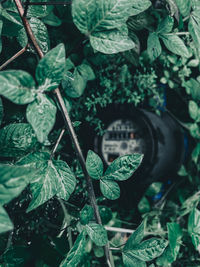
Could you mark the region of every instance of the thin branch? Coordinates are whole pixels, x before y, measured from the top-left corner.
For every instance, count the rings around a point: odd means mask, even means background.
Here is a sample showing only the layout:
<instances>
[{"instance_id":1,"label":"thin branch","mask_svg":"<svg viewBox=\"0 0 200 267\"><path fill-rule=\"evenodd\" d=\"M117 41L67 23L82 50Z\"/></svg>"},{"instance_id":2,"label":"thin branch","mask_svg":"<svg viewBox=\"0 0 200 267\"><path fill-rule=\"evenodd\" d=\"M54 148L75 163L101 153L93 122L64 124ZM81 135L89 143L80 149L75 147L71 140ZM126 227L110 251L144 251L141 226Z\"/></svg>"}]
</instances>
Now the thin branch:
<instances>
[{"instance_id":1,"label":"thin branch","mask_svg":"<svg viewBox=\"0 0 200 267\"><path fill-rule=\"evenodd\" d=\"M72 142L74 145L76 153L82 168L84 174L86 179L88 195L90 199L91 204L94 210L95 217L96 221L98 224L102 225L102 223L97 204L93 186L92 181L87 171L86 166L85 160L81 149L76 135L70 118L63 99L59 89L58 87L54 92L57 98L58 103L61 109L62 114L67 128L69 132ZM20 0L14 0L20 16L23 22L26 32L34 47L41 59L44 55L39 45L38 44L33 32L28 21L26 17L24 17L24 10L22 4ZM107 264L112 267L110 260L109 245L105 245L104 248Z\"/></svg>"},{"instance_id":2,"label":"thin branch","mask_svg":"<svg viewBox=\"0 0 200 267\"><path fill-rule=\"evenodd\" d=\"M51 153L50 161L51 160L52 160L53 157L55 153L62 138L65 132L65 129L63 128L60 133L55 145Z\"/></svg>"},{"instance_id":3,"label":"thin branch","mask_svg":"<svg viewBox=\"0 0 200 267\"><path fill-rule=\"evenodd\" d=\"M184 22L190 18L190 16L186 16L188 17L183 18L183 22Z\"/></svg>"},{"instance_id":4,"label":"thin branch","mask_svg":"<svg viewBox=\"0 0 200 267\"><path fill-rule=\"evenodd\" d=\"M131 234L135 232L135 230L122 228L114 227L105 226L105 229L108 231L121 233L124 234L122 233L127 234ZM167 233L166 231L162 231L150 232L145 231L144 234L145 236L152 235L163 235Z\"/></svg>"},{"instance_id":5,"label":"thin branch","mask_svg":"<svg viewBox=\"0 0 200 267\"><path fill-rule=\"evenodd\" d=\"M70 249L73 247L72 233L71 228L72 227L68 227L70 224L71 220L66 208L64 204L63 200L58 198L58 200L63 210L64 215L64 219L62 227L62 229L65 229L67 226L68 237L68 241ZM64 231L65 230L61 230L58 236L58 237L62 237L61 236Z\"/></svg>"},{"instance_id":6,"label":"thin branch","mask_svg":"<svg viewBox=\"0 0 200 267\"><path fill-rule=\"evenodd\" d=\"M176 35L180 36L185 35L190 35L190 33L188 32L174 32L172 33L165 33L165 35Z\"/></svg>"},{"instance_id":7,"label":"thin branch","mask_svg":"<svg viewBox=\"0 0 200 267\"><path fill-rule=\"evenodd\" d=\"M0 71L3 69L9 64L21 55L27 50L28 47L28 43L26 46L19 51L13 56L0 66Z\"/></svg>"},{"instance_id":8,"label":"thin branch","mask_svg":"<svg viewBox=\"0 0 200 267\"><path fill-rule=\"evenodd\" d=\"M127 233L132 234L135 230L130 229L126 229L122 228L114 227L105 226L105 229L108 231L116 232L121 233Z\"/></svg>"},{"instance_id":9,"label":"thin branch","mask_svg":"<svg viewBox=\"0 0 200 267\"><path fill-rule=\"evenodd\" d=\"M41 59L44 55L35 37L33 32L27 19L24 15L24 10L20 0L14 0L15 3L18 10L19 14L21 18L25 29L28 37L33 45L35 49L40 57Z\"/></svg>"}]
</instances>

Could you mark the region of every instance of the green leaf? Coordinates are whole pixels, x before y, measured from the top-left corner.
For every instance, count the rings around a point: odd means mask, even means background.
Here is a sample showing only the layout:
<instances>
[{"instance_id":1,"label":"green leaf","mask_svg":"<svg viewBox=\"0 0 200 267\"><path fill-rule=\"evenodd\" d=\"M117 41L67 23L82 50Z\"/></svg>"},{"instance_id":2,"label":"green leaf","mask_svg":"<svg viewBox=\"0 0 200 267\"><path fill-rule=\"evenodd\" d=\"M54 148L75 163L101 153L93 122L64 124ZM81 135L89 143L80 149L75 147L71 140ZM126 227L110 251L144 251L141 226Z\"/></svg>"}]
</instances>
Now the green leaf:
<instances>
[{"instance_id":1,"label":"green leaf","mask_svg":"<svg viewBox=\"0 0 200 267\"><path fill-rule=\"evenodd\" d=\"M12 246L8 248L3 255L3 259L7 266L11 267L15 266L17 267L21 267L25 265L28 260L30 260L31 256L30 250L28 246Z\"/></svg>"},{"instance_id":2,"label":"green leaf","mask_svg":"<svg viewBox=\"0 0 200 267\"><path fill-rule=\"evenodd\" d=\"M73 69L75 69L75 65L74 64L69 57L66 59L65 66L65 70L67 71Z\"/></svg>"},{"instance_id":3,"label":"green leaf","mask_svg":"<svg viewBox=\"0 0 200 267\"><path fill-rule=\"evenodd\" d=\"M148 196L152 197L159 193L161 190L163 183L159 182L155 182L151 184L146 191L145 195L146 194Z\"/></svg>"},{"instance_id":4,"label":"green leaf","mask_svg":"<svg viewBox=\"0 0 200 267\"><path fill-rule=\"evenodd\" d=\"M184 87L186 88L186 92L191 95L194 100L199 100L200 98L200 83L196 80L192 78L188 80L189 81L184 82Z\"/></svg>"},{"instance_id":5,"label":"green leaf","mask_svg":"<svg viewBox=\"0 0 200 267\"><path fill-rule=\"evenodd\" d=\"M103 175L103 163L101 159L97 154L90 150L89 150L87 155L86 162L86 167L89 175L94 179L95 179L99 180Z\"/></svg>"},{"instance_id":6,"label":"green leaf","mask_svg":"<svg viewBox=\"0 0 200 267\"><path fill-rule=\"evenodd\" d=\"M30 124L24 123L17 123L13 124L10 124L6 126L2 129L0 131L0 156L9 157L17 157L22 156L27 153L34 149L35 149L35 145L37 144L37 139L33 130Z\"/></svg>"},{"instance_id":7,"label":"green leaf","mask_svg":"<svg viewBox=\"0 0 200 267\"><path fill-rule=\"evenodd\" d=\"M85 205L81 211L80 214L80 220L81 224L85 225L89 223L89 221L91 221L93 219L94 215L94 211L92 207L88 205Z\"/></svg>"},{"instance_id":8,"label":"green leaf","mask_svg":"<svg viewBox=\"0 0 200 267\"><path fill-rule=\"evenodd\" d=\"M29 5L27 12L27 17L30 18L28 17L42 18L47 16L53 9L53 4L52 6L50 5ZM38 3L36 2L43 3L41 2L46 2L46 0L30 0L30 4L32 2Z\"/></svg>"},{"instance_id":9,"label":"green leaf","mask_svg":"<svg viewBox=\"0 0 200 267\"><path fill-rule=\"evenodd\" d=\"M76 179L74 175L67 164L60 160L56 160L50 161L50 154L46 152L35 152L21 159L17 164L29 164L37 169L37 173L30 177L31 181L30 182L30 186L32 193L33 198L29 206L28 211L30 211L36 208L44 203L51 198L56 195L62 199L67 200L73 191L75 187L76 183Z\"/></svg>"},{"instance_id":10,"label":"green leaf","mask_svg":"<svg viewBox=\"0 0 200 267\"><path fill-rule=\"evenodd\" d=\"M138 204L138 209L140 213L146 213L150 211L151 209L148 199L144 196L143 198L142 196L142 198Z\"/></svg>"},{"instance_id":11,"label":"green leaf","mask_svg":"<svg viewBox=\"0 0 200 267\"><path fill-rule=\"evenodd\" d=\"M59 185L57 180L56 173L51 161L47 162L43 162L43 166L42 164L40 170L38 170L37 177L35 175L35 179L31 182L31 186L30 186L32 194L32 200L28 207L27 212L31 211L31 210L35 209L53 197L57 193Z\"/></svg>"},{"instance_id":12,"label":"green leaf","mask_svg":"<svg viewBox=\"0 0 200 267\"><path fill-rule=\"evenodd\" d=\"M63 77L63 73L65 68L65 48L63 44L60 44L51 50L42 58L37 66L36 71L36 78L39 84L44 91L48 91L56 89L60 83Z\"/></svg>"},{"instance_id":13,"label":"green leaf","mask_svg":"<svg viewBox=\"0 0 200 267\"><path fill-rule=\"evenodd\" d=\"M134 257L140 260L145 261L150 261L161 255L167 246L168 245L168 241L158 238L152 238L147 240L146 240L141 243L140 244L135 246L134 249L128 250L123 252L126 256L130 257Z\"/></svg>"},{"instance_id":14,"label":"green leaf","mask_svg":"<svg viewBox=\"0 0 200 267\"><path fill-rule=\"evenodd\" d=\"M171 250L173 258L173 261L177 259L176 258L179 252L181 243L182 232L179 224L175 223L167 223L168 235L169 243Z\"/></svg>"},{"instance_id":15,"label":"green leaf","mask_svg":"<svg viewBox=\"0 0 200 267\"><path fill-rule=\"evenodd\" d=\"M105 54L112 54L125 51L128 50L133 49L135 46L134 42L125 34L118 30L114 30L110 31L98 32L90 36L90 40L92 47L96 50L101 52Z\"/></svg>"},{"instance_id":16,"label":"green leaf","mask_svg":"<svg viewBox=\"0 0 200 267\"><path fill-rule=\"evenodd\" d=\"M180 214L182 216L184 216L193 210L193 208L197 206L200 200L200 191L197 191L196 193L189 197L183 202L181 207Z\"/></svg>"},{"instance_id":17,"label":"green leaf","mask_svg":"<svg viewBox=\"0 0 200 267\"><path fill-rule=\"evenodd\" d=\"M104 256L104 251L103 247L95 246L93 246L93 249L95 257L100 258Z\"/></svg>"},{"instance_id":18,"label":"green leaf","mask_svg":"<svg viewBox=\"0 0 200 267\"><path fill-rule=\"evenodd\" d=\"M141 1L137 0L131 0L130 2L132 3L133 9L131 16L132 15L136 15L144 11L149 8L152 4L150 0L145 0Z\"/></svg>"},{"instance_id":19,"label":"green leaf","mask_svg":"<svg viewBox=\"0 0 200 267\"><path fill-rule=\"evenodd\" d=\"M188 25L188 29L191 35L194 42L196 48L199 53L200 49L200 17L199 10L194 10L190 15L190 19Z\"/></svg>"},{"instance_id":20,"label":"green leaf","mask_svg":"<svg viewBox=\"0 0 200 267\"><path fill-rule=\"evenodd\" d=\"M197 251L199 249L200 243L200 211L198 209L194 208L190 214L188 220L188 231L191 237L192 241L193 244Z\"/></svg>"},{"instance_id":21,"label":"green leaf","mask_svg":"<svg viewBox=\"0 0 200 267\"><path fill-rule=\"evenodd\" d=\"M138 259L134 257L130 254L126 253L122 253L123 262L125 267L131 267L135 266L140 267L145 267L147 266L145 262Z\"/></svg>"},{"instance_id":22,"label":"green leaf","mask_svg":"<svg viewBox=\"0 0 200 267\"><path fill-rule=\"evenodd\" d=\"M184 165L181 165L181 166L178 172L178 175L183 176L187 176L188 174Z\"/></svg>"},{"instance_id":23,"label":"green leaf","mask_svg":"<svg viewBox=\"0 0 200 267\"><path fill-rule=\"evenodd\" d=\"M32 102L35 98L35 94L33 90L35 86L35 83L31 75L24 71L18 70L6 70L8 71L4 71L0 72L0 85L1 83L0 90L0 95L1 95L7 98L11 101L17 104L26 104Z\"/></svg>"},{"instance_id":24,"label":"green leaf","mask_svg":"<svg viewBox=\"0 0 200 267\"><path fill-rule=\"evenodd\" d=\"M135 245L137 245L141 242L144 237L145 223L145 221L143 221L131 235L128 239L128 240L125 245L123 249L123 251L129 250L133 249Z\"/></svg>"},{"instance_id":25,"label":"green leaf","mask_svg":"<svg viewBox=\"0 0 200 267\"><path fill-rule=\"evenodd\" d=\"M150 12L143 12L136 16L133 16L129 17L128 21L127 22L128 28L130 33L135 33L133 32L138 31L148 27L150 23L151 25L153 21L152 18L152 16L148 13Z\"/></svg>"},{"instance_id":26,"label":"green leaf","mask_svg":"<svg viewBox=\"0 0 200 267\"><path fill-rule=\"evenodd\" d=\"M67 255L66 259L63 260L59 266L60 267L73 267L78 265L82 259L84 255L85 251L85 247L87 243L85 231L82 231L77 238L72 248Z\"/></svg>"},{"instance_id":27,"label":"green leaf","mask_svg":"<svg viewBox=\"0 0 200 267\"><path fill-rule=\"evenodd\" d=\"M95 223L90 223L86 225L85 228L89 236L94 243L98 246L102 246L106 245L108 241L107 232L103 226Z\"/></svg>"},{"instance_id":28,"label":"green leaf","mask_svg":"<svg viewBox=\"0 0 200 267\"><path fill-rule=\"evenodd\" d=\"M62 24L62 20L61 20L55 15L53 11L51 12L41 20L46 24L50 26L54 26L54 27L56 26L60 26Z\"/></svg>"},{"instance_id":29,"label":"green leaf","mask_svg":"<svg viewBox=\"0 0 200 267\"><path fill-rule=\"evenodd\" d=\"M157 265L162 267L165 266L167 267L168 265L169 267L172 265L170 264L174 262L174 257L173 257L171 248L168 244L167 248L166 248L161 256L157 258L156 263Z\"/></svg>"},{"instance_id":30,"label":"green leaf","mask_svg":"<svg viewBox=\"0 0 200 267\"><path fill-rule=\"evenodd\" d=\"M54 159L53 162L53 163L56 170L56 173L59 185L60 185L60 187L56 195L57 195L57 197L61 198L67 201L74 190L76 185L76 178L74 174L69 167L66 162L59 160L55 161Z\"/></svg>"},{"instance_id":31,"label":"green leaf","mask_svg":"<svg viewBox=\"0 0 200 267\"><path fill-rule=\"evenodd\" d=\"M158 25L156 32L157 34L164 33L168 33L172 31L174 24L174 18L170 16L168 16L162 20Z\"/></svg>"},{"instance_id":32,"label":"green leaf","mask_svg":"<svg viewBox=\"0 0 200 267\"><path fill-rule=\"evenodd\" d=\"M2 46L1 35L2 31L3 23L4 22L0 21L0 54L2 50Z\"/></svg>"},{"instance_id":33,"label":"green leaf","mask_svg":"<svg viewBox=\"0 0 200 267\"><path fill-rule=\"evenodd\" d=\"M72 74L70 71L65 72L64 75L62 82L62 86L66 95L72 98L76 98L81 96L83 94L84 90L86 87L86 81L80 74L76 68Z\"/></svg>"},{"instance_id":34,"label":"green leaf","mask_svg":"<svg viewBox=\"0 0 200 267\"><path fill-rule=\"evenodd\" d=\"M92 68L86 60L84 60L82 64L78 66L77 67L78 72L80 73L83 78L87 81L93 80L95 79L95 75L93 70Z\"/></svg>"},{"instance_id":35,"label":"green leaf","mask_svg":"<svg viewBox=\"0 0 200 267\"><path fill-rule=\"evenodd\" d=\"M103 179L115 180L120 181L126 180L132 176L141 163L143 158L143 155L135 153L136 154L121 156L114 160L111 164L107 169L104 175Z\"/></svg>"},{"instance_id":36,"label":"green leaf","mask_svg":"<svg viewBox=\"0 0 200 267\"><path fill-rule=\"evenodd\" d=\"M194 101L190 100L189 103L189 113L191 118L195 120L196 120L200 117L200 113L197 103Z\"/></svg>"},{"instance_id":37,"label":"green leaf","mask_svg":"<svg viewBox=\"0 0 200 267\"><path fill-rule=\"evenodd\" d=\"M133 4L130 0L111 0L108 2L104 0L100 0L98 1L92 0L89 2L86 0L74 0L72 3L72 12L73 20L78 29L83 33L87 35L90 39L91 44L94 49L104 53L115 53L123 51L130 49L134 47L134 43L129 39L127 35L121 33L118 29L120 29L124 26L127 19L133 12L132 8Z\"/></svg>"},{"instance_id":38,"label":"green leaf","mask_svg":"<svg viewBox=\"0 0 200 267\"><path fill-rule=\"evenodd\" d=\"M95 75L92 69L89 64L85 61L80 65L76 67L74 65L71 60L68 59L66 63L66 70L73 69L74 69L73 73L72 73L68 71L65 72L62 82L62 86L68 96L74 98L79 97L83 94L85 87L86 89L87 81L96 79L95 78Z\"/></svg>"},{"instance_id":39,"label":"green leaf","mask_svg":"<svg viewBox=\"0 0 200 267\"><path fill-rule=\"evenodd\" d=\"M198 164L198 160L200 156L200 143L198 143L192 152L192 160L196 163L194 164Z\"/></svg>"},{"instance_id":40,"label":"green leaf","mask_svg":"<svg viewBox=\"0 0 200 267\"><path fill-rule=\"evenodd\" d=\"M111 180L101 179L100 182L100 188L102 193L107 199L114 200L118 199L120 196L120 189L119 185L115 182Z\"/></svg>"},{"instance_id":41,"label":"green leaf","mask_svg":"<svg viewBox=\"0 0 200 267\"><path fill-rule=\"evenodd\" d=\"M29 23L39 45L43 52L43 53L47 53L49 49L50 45L50 43L47 29L44 23L40 20L38 18L32 17L29 21ZM27 45L28 41L27 35L25 30L23 27L18 33L17 39L19 43L22 47L25 47ZM35 53L35 50L32 48L29 50L34 53Z\"/></svg>"},{"instance_id":42,"label":"green leaf","mask_svg":"<svg viewBox=\"0 0 200 267\"><path fill-rule=\"evenodd\" d=\"M198 10L200 8L200 4L199 0L190 0L192 8L195 10Z\"/></svg>"},{"instance_id":43,"label":"green leaf","mask_svg":"<svg viewBox=\"0 0 200 267\"><path fill-rule=\"evenodd\" d=\"M107 224L112 218L113 216L112 211L109 207L105 206L98 206L100 215L102 222L103 225Z\"/></svg>"},{"instance_id":44,"label":"green leaf","mask_svg":"<svg viewBox=\"0 0 200 267\"><path fill-rule=\"evenodd\" d=\"M158 36L156 32L153 32L149 34L147 42L147 51L150 59L153 61L161 54L162 50L162 49Z\"/></svg>"},{"instance_id":45,"label":"green leaf","mask_svg":"<svg viewBox=\"0 0 200 267\"><path fill-rule=\"evenodd\" d=\"M0 96L0 125L1 125L3 117L4 109L3 108L3 104Z\"/></svg>"},{"instance_id":46,"label":"green leaf","mask_svg":"<svg viewBox=\"0 0 200 267\"><path fill-rule=\"evenodd\" d=\"M191 136L195 138L200 139L200 128L198 124L196 123L192 123L189 128Z\"/></svg>"},{"instance_id":47,"label":"green leaf","mask_svg":"<svg viewBox=\"0 0 200 267\"><path fill-rule=\"evenodd\" d=\"M190 56L190 54L187 47L185 45L181 38L174 34L162 34L160 36L168 50L169 50L173 53L184 57L189 58Z\"/></svg>"},{"instance_id":48,"label":"green leaf","mask_svg":"<svg viewBox=\"0 0 200 267\"><path fill-rule=\"evenodd\" d=\"M42 94L38 94L38 96L36 100L30 104L28 106L26 112L26 116L29 123L30 123L34 130L36 134L38 141L42 143L47 140L48 135L49 133L52 129L54 125L55 121L56 113L57 109L54 103L46 96Z\"/></svg>"},{"instance_id":49,"label":"green leaf","mask_svg":"<svg viewBox=\"0 0 200 267\"><path fill-rule=\"evenodd\" d=\"M14 226L13 225L13 224L10 219L7 213L4 208L0 205L0 234L4 232L6 232L12 230Z\"/></svg>"},{"instance_id":50,"label":"green leaf","mask_svg":"<svg viewBox=\"0 0 200 267\"><path fill-rule=\"evenodd\" d=\"M73 20L78 29L83 33L90 36L95 32L95 33L113 29L120 28L126 21L130 15L132 11L131 9L133 5L133 1L123 0L108 0L110 1L100 0L98 1L92 0L89 2L86 0L74 0L72 3L72 12Z\"/></svg>"},{"instance_id":51,"label":"green leaf","mask_svg":"<svg viewBox=\"0 0 200 267\"><path fill-rule=\"evenodd\" d=\"M2 31L2 35L3 35L7 36L12 37L17 35L19 30L23 28L23 25L20 16L16 13L10 12L8 9L8 11L1 6L0 7L0 18L3 22L3 26L4 24Z\"/></svg>"},{"instance_id":52,"label":"green leaf","mask_svg":"<svg viewBox=\"0 0 200 267\"><path fill-rule=\"evenodd\" d=\"M199 59L191 59L187 64L188 67L198 67L199 63Z\"/></svg>"},{"instance_id":53,"label":"green leaf","mask_svg":"<svg viewBox=\"0 0 200 267\"><path fill-rule=\"evenodd\" d=\"M190 12L191 5L191 1L189 0L175 0L175 2L179 9L181 14L183 15L181 16L187 17L185 16L189 16Z\"/></svg>"},{"instance_id":54,"label":"green leaf","mask_svg":"<svg viewBox=\"0 0 200 267\"><path fill-rule=\"evenodd\" d=\"M26 187L29 182L29 177L34 171L34 169L29 167L30 166L18 166L10 165L0 164L0 205L3 205L19 195L24 188Z\"/></svg>"}]
</instances>

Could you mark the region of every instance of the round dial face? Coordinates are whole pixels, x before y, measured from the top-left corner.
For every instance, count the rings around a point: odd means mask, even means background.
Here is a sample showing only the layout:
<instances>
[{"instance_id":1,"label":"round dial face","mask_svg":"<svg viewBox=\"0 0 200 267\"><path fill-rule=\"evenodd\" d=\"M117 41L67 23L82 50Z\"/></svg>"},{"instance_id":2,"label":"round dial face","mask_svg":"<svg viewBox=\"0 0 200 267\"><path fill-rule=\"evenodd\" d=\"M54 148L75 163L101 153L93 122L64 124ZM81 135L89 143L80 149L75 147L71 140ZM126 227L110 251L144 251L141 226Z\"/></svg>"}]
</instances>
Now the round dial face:
<instances>
[{"instance_id":1,"label":"round dial face","mask_svg":"<svg viewBox=\"0 0 200 267\"><path fill-rule=\"evenodd\" d=\"M117 157L127 154L131 154L136 153L144 154L145 150L145 142L143 137L142 136L142 131L141 131L139 126L132 121L130 120L125 120L119 119L110 124L107 129L104 135L103 135L101 147L104 159L108 165L112 163Z\"/></svg>"}]
</instances>

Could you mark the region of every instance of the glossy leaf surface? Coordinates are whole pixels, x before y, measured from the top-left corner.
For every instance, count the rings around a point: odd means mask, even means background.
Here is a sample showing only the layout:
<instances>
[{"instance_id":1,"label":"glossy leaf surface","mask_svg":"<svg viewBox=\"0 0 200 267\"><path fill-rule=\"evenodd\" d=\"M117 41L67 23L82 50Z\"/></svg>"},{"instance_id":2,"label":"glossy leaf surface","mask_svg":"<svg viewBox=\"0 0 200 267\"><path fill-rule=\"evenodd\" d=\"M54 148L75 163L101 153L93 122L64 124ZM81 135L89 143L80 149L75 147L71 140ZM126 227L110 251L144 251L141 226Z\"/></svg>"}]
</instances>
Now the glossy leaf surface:
<instances>
[{"instance_id":1,"label":"glossy leaf surface","mask_svg":"<svg viewBox=\"0 0 200 267\"><path fill-rule=\"evenodd\" d=\"M13 225L13 224L10 219L5 209L0 205L0 234L8 231L12 230L14 226Z\"/></svg>"},{"instance_id":2,"label":"glossy leaf surface","mask_svg":"<svg viewBox=\"0 0 200 267\"><path fill-rule=\"evenodd\" d=\"M131 177L133 173L134 173L141 163L143 158L143 155L139 154L134 154L130 155L126 155L119 157L111 163L107 169L104 175L103 179L108 179L112 180L121 181L126 180Z\"/></svg>"},{"instance_id":3,"label":"glossy leaf surface","mask_svg":"<svg viewBox=\"0 0 200 267\"><path fill-rule=\"evenodd\" d=\"M7 157L17 157L22 156L27 153L34 149L36 144L37 144L37 139L33 130L30 124L26 123L16 123L14 124L10 124L6 126L0 130L0 156Z\"/></svg>"},{"instance_id":4,"label":"glossy leaf surface","mask_svg":"<svg viewBox=\"0 0 200 267\"><path fill-rule=\"evenodd\" d=\"M19 195L23 189L27 186L29 182L29 178L32 173L34 173L34 168L30 168L29 166L18 166L12 165L0 164L0 205L3 205Z\"/></svg>"},{"instance_id":5,"label":"glossy leaf surface","mask_svg":"<svg viewBox=\"0 0 200 267\"><path fill-rule=\"evenodd\" d=\"M114 200L119 198L120 196L120 188L118 184L114 181L105 179L101 179L100 182L100 188L103 195L107 198L111 200Z\"/></svg>"},{"instance_id":6,"label":"glossy leaf surface","mask_svg":"<svg viewBox=\"0 0 200 267\"><path fill-rule=\"evenodd\" d=\"M97 246L104 246L108 241L107 232L103 226L95 223L90 223L86 225L86 228L85 228L89 236L92 240Z\"/></svg>"},{"instance_id":7,"label":"glossy leaf surface","mask_svg":"<svg viewBox=\"0 0 200 267\"><path fill-rule=\"evenodd\" d=\"M35 87L35 83L31 75L24 71L18 70L6 70L8 71L4 71L0 72L0 85L1 83L0 91L0 95L4 96L5 97L14 103L19 104L26 104L32 102L35 98L35 94L33 90L30 90Z\"/></svg>"},{"instance_id":8,"label":"glossy leaf surface","mask_svg":"<svg viewBox=\"0 0 200 267\"><path fill-rule=\"evenodd\" d=\"M40 90L42 89L45 91L53 90L57 88L63 77L63 73L65 68L65 48L63 44L60 44L50 51L42 58L37 66L36 71L36 78L38 82L41 87Z\"/></svg>"},{"instance_id":9,"label":"glossy leaf surface","mask_svg":"<svg viewBox=\"0 0 200 267\"><path fill-rule=\"evenodd\" d=\"M26 115L28 121L31 125L33 128L39 142L44 143L42 142L46 141L49 133L52 129L54 125L56 117L56 113L57 109L54 103L46 96L42 94L38 94L38 96L36 100L27 106Z\"/></svg>"},{"instance_id":10,"label":"glossy leaf surface","mask_svg":"<svg viewBox=\"0 0 200 267\"><path fill-rule=\"evenodd\" d=\"M163 239L155 238L151 238L149 239L144 241L138 245L136 245L133 249L122 252L129 257L134 257L140 260L145 261L150 261L159 256L163 253L169 242Z\"/></svg>"},{"instance_id":11,"label":"glossy leaf surface","mask_svg":"<svg viewBox=\"0 0 200 267\"><path fill-rule=\"evenodd\" d=\"M77 238L72 248L67 255L66 259L64 259L61 263L59 267L72 267L77 266L80 262L83 256L85 251L85 247L87 242L86 237L86 235L84 231L82 231Z\"/></svg>"},{"instance_id":12,"label":"glossy leaf surface","mask_svg":"<svg viewBox=\"0 0 200 267\"><path fill-rule=\"evenodd\" d=\"M97 154L90 150L89 150L87 155L86 162L86 167L89 175L94 179L95 179L99 180L103 175L103 163L101 159Z\"/></svg>"}]
</instances>

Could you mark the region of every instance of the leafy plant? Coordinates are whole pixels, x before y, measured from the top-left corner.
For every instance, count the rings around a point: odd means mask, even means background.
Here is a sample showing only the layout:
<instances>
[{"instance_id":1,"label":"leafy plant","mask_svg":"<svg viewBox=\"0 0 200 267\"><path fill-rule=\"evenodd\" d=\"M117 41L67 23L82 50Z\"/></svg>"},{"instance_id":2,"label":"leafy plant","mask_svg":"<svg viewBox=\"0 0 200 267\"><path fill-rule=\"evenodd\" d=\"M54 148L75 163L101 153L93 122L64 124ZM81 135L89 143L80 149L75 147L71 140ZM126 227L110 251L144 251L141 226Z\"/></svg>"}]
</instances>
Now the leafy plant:
<instances>
[{"instance_id":1,"label":"leafy plant","mask_svg":"<svg viewBox=\"0 0 200 267\"><path fill-rule=\"evenodd\" d=\"M164 1L136 0L78 0L68 1L18 0L4 1L0 2L0 50L1 54L0 79L0 161L0 265L5 266L103 266L199 266L199 212L200 110L199 104L200 98L199 54L200 48L200 5L198 0L168 0ZM84 146L85 139L81 140L81 126L86 120L100 135L106 130L97 112L112 103L129 104L150 109L158 114L167 112L190 134L192 142L191 156L177 174L178 179L165 190L165 183L155 180L147 189L138 203L134 203L131 212L121 208L120 185L132 176L143 160L143 155L137 154L127 155L117 158L105 169L102 159L92 150L82 151L80 144ZM182 103L173 107L170 102L170 95ZM129 189L137 191L137 187Z\"/></svg>"}]
</instances>

